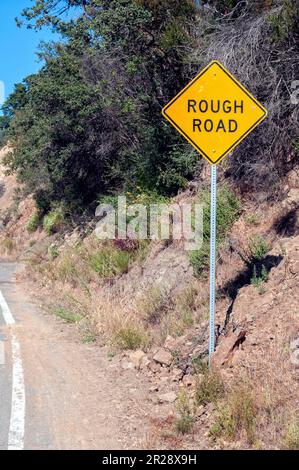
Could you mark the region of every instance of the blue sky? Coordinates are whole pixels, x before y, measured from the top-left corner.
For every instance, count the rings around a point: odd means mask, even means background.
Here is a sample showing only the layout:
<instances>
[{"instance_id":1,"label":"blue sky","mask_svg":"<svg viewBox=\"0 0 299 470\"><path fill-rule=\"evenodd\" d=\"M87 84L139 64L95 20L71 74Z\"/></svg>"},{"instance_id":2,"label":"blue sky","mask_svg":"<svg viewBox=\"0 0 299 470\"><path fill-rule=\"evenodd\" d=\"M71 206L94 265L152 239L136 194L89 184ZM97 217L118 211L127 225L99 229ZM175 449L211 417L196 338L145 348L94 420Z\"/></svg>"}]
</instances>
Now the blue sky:
<instances>
[{"instance_id":1,"label":"blue sky","mask_svg":"<svg viewBox=\"0 0 299 470\"><path fill-rule=\"evenodd\" d=\"M26 7L31 6L31 0L0 0L0 56L1 60L0 65L0 81L5 83L5 97L7 97L13 89L14 84L20 82L24 78L29 75L36 72L42 65L37 59L35 53L38 48L39 41L48 41L57 38L50 30L44 29L38 32L26 29L25 27L17 28L15 22L15 17L19 15L21 10ZM0 96L2 86L0 84Z\"/></svg>"}]
</instances>

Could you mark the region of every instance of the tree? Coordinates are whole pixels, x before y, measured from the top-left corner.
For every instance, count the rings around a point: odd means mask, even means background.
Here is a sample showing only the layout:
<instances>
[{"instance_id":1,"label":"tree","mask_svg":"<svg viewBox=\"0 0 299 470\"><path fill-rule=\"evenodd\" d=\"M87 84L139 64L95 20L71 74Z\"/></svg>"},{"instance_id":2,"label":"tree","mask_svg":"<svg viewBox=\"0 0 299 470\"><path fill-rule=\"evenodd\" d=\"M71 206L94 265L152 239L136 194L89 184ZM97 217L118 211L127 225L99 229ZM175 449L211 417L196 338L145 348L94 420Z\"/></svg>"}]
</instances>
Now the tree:
<instances>
[{"instance_id":1,"label":"tree","mask_svg":"<svg viewBox=\"0 0 299 470\"><path fill-rule=\"evenodd\" d=\"M175 193L193 175L196 159L193 154L161 117L161 108L187 82L188 68L184 60L187 45L192 41L191 27L195 12L193 3L188 0L92 0L88 1L37 2L31 9L22 13L31 27L39 27L44 24L50 24L64 34L64 41L56 44L44 45L39 53L45 64L41 72L26 79L24 92L26 99L18 104L17 93L13 94L5 105L11 118L9 137L15 148L8 161L11 170L16 172L29 191L34 191L39 206L45 211L53 203L61 202L75 210L91 204L103 194L142 184L146 188L169 194ZM62 13L74 6L81 8L81 14L66 23Z\"/></svg>"}]
</instances>

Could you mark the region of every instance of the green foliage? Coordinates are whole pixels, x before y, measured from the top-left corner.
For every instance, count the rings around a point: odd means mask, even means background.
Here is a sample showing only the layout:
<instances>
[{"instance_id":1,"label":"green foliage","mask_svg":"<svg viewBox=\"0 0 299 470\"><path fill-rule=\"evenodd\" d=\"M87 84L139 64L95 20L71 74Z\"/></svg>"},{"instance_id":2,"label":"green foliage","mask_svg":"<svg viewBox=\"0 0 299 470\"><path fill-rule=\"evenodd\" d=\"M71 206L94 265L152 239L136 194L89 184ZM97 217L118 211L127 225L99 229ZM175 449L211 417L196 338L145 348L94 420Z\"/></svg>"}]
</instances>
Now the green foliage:
<instances>
[{"instance_id":1,"label":"green foliage","mask_svg":"<svg viewBox=\"0 0 299 470\"><path fill-rule=\"evenodd\" d=\"M129 251L118 250L108 244L107 246L102 248L102 250L91 254L89 258L89 263L92 269L101 277L106 278L110 278L128 271L129 265L132 255Z\"/></svg>"},{"instance_id":2,"label":"green foliage","mask_svg":"<svg viewBox=\"0 0 299 470\"><path fill-rule=\"evenodd\" d=\"M209 265L209 258L210 248L209 241L207 240L203 240L203 244L201 248L198 250L193 250L189 252L189 261L193 269L194 275L197 277L199 277L208 269Z\"/></svg>"},{"instance_id":3,"label":"green foliage","mask_svg":"<svg viewBox=\"0 0 299 470\"><path fill-rule=\"evenodd\" d=\"M259 235L257 235L250 238L249 243L250 256L251 260L255 263L263 260L268 252L270 251L271 247L267 241L262 237Z\"/></svg>"},{"instance_id":4,"label":"green foliage","mask_svg":"<svg viewBox=\"0 0 299 470\"><path fill-rule=\"evenodd\" d=\"M256 214L250 214L244 217L244 219L246 224L254 226L258 226L260 222L260 217Z\"/></svg>"},{"instance_id":5,"label":"green foliage","mask_svg":"<svg viewBox=\"0 0 299 470\"><path fill-rule=\"evenodd\" d=\"M29 233L31 233L35 232L38 228L41 222L41 217L39 213L40 212L35 212L30 219L27 224L27 229Z\"/></svg>"},{"instance_id":6,"label":"green foliage","mask_svg":"<svg viewBox=\"0 0 299 470\"><path fill-rule=\"evenodd\" d=\"M281 7L278 11L270 15L269 21L272 28L272 37L274 42L279 43L286 41L292 33L298 26L299 14L299 2L296 0L283 0Z\"/></svg>"},{"instance_id":7,"label":"green foliage","mask_svg":"<svg viewBox=\"0 0 299 470\"><path fill-rule=\"evenodd\" d=\"M54 44L43 44L38 55L45 61L42 70L18 85L3 107L6 134L15 149L6 161L10 170L15 172L28 191L34 193L38 210L48 212L52 206L61 202L74 213L91 208L99 196L140 185L146 191L154 191L166 195L173 195L192 178L198 160L186 145L178 145L182 138L161 118L161 107L187 82L188 66L185 60L186 46L192 40L190 25L195 19L194 8L189 0L144 1L140 0L69 0L51 1L39 0L23 11L23 21L29 28L39 28L47 24L62 34L64 41ZM73 6L77 15L68 21L63 13L69 11L72 16Z\"/></svg>"},{"instance_id":8,"label":"green foliage","mask_svg":"<svg viewBox=\"0 0 299 470\"><path fill-rule=\"evenodd\" d=\"M240 203L239 199L230 188L224 186L218 191L217 200L217 247L224 240L234 222L236 221L240 213ZM208 190L201 195L201 199L203 206L203 242L202 247L198 250L189 251L189 259L194 271L194 275L198 277L205 271L209 264L209 253L210 231L210 194Z\"/></svg>"},{"instance_id":9,"label":"green foliage","mask_svg":"<svg viewBox=\"0 0 299 470\"><path fill-rule=\"evenodd\" d=\"M61 208L57 208L55 209L54 209L46 215L44 216L43 221L43 228L47 234L47 235L51 235L59 230L62 226L64 222L65 218L63 210Z\"/></svg>"},{"instance_id":10,"label":"green foliage","mask_svg":"<svg viewBox=\"0 0 299 470\"><path fill-rule=\"evenodd\" d=\"M267 282L269 275L267 270L265 266L263 264L260 270L260 273L258 273L258 269L256 265L254 265L253 270L253 274L251 280L251 284L260 289L261 289L264 282ZM263 291L264 290L261 290L261 294Z\"/></svg>"},{"instance_id":11,"label":"green foliage","mask_svg":"<svg viewBox=\"0 0 299 470\"><path fill-rule=\"evenodd\" d=\"M80 315L72 311L68 310L63 307L57 307L53 309L53 313L57 316L65 321L65 322L70 323L78 323L82 318Z\"/></svg>"}]
</instances>

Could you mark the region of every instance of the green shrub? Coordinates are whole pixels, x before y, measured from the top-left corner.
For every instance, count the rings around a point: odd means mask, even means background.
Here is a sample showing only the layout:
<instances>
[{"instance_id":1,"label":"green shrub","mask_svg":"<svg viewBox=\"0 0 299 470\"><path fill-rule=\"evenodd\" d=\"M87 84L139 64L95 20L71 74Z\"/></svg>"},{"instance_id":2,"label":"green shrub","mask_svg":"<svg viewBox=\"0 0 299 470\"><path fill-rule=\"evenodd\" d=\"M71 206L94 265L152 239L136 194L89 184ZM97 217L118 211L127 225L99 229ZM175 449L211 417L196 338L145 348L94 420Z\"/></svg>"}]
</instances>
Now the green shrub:
<instances>
[{"instance_id":1,"label":"green shrub","mask_svg":"<svg viewBox=\"0 0 299 470\"><path fill-rule=\"evenodd\" d=\"M65 321L65 322L70 323L77 323L82 319L81 315L80 315L77 313L64 308L65 307L57 307L53 309L53 313L57 316Z\"/></svg>"},{"instance_id":2,"label":"green shrub","mask_svg":"<svg viewBox=\"0 0 299 470\"><path fill-rule=\"evenodd\" d=\"M56 232L62 227L64 222L65 216L62 209L60 208L56 208L51 211L44 217L43 222L43 227L47 235L51 235Z\"/></svg>"},{"instance_id":3,"label":"green shrub","mask_svg":"<svg viewBox=\"0 0 299 470\"><path fill-rule=\"evenodd\" d=\"M210 245L208 240L203 240L203 244L201 248L198 250L193 250L189 252L189 261L193 269L193 272L196 277L200 277L204 271L208 269L209 265L209 261Z\"/></svg>"},{"instance_id":4,"label":"green shrub","mask_svg":"<svg viewBox=\"0 0 299 470\"><path fill-rule=\"evenodd\" d=\"M91 268L103 278L110 278L128 271L130 261L131 257L131 253L127 251L117 250L110 246L108 246L99 251L91 254L89 258L89 263Z\"/></svg>"},{"instance_id":5,"label":"green shrub","mask_svg":"<svg viewBox=\"0 0 299 470\"><path fill-rule=\"evenodd\" d=\"M279 43L283 42L290 36L292 32L296 27L298 20L299 15L298 12L298 5L292 0L284 0L281 8L275 13L270 15L269 20L270 24L272 28L272 38L274 42Z\"/></svg>"},{"instance_id":6,"label":"green shrub","mask_svg":"<svg viewBox=\"0 0 299 470\"><path fill-rule=\"evenodd\" d=\"M145 335L139 325L131 323L120 327L114 334L114 341L113 341L116 345L122 349L127 350L133 350L137 349L141 347L145 344Z\"/></svg>"},{"instance_id":7,"label":"green shrub","mask_svg":"<svg viewBox=\"0 0 299 470\"><path fill-rule=\"evenodd\" d=\"M257 266L255 265L254 264L253 271L253 275L251 279L251 284L258 288L261 288L262 284L268 280L269 274L265 266L263 264L260 273L258 274Z\"/></svg>"},{"instance_id":8,"label":"green shrub","mask_svg":"<svg viewBox=\"0 0 299 470\"><path fill-rule=\"evenodd\" d=\"M223 241L234 223L237 219L240 213L240 201L230 188L224 186L218 191L217 202L217 247ZM198 277L208 268L209 264L210 223L210 191L206 191L202 194L201 199L203 206L203 242L202 247L198 250L189 251L189 260L194 272L194 276Z\"/></svg>"},{"instance_id":9,"label":"green shrub","mask_svg":"<svg viewBox=\"0 0 299 470\"><path fill-rule=\"evenodd\" d=\"M40 212L35 212L29 220L27 224L27 230L30 234L31 233L35 232L38 228L41 222L41 217L39 213Z\"/></svg>"},{"instance_id":10,"label":"green shrub","mask_svg":"<svg viewBox=\"0 0 299 470\"><path fill-rule=\"evenodd\" d=\"M268 252L270 251L271 247L267 241L262 237L259 235L257 235L250 238L249 243L250 257L252 262L255 263L263 260Z\"/></svg>"},{"instance_id":11,"label":"green shrub","mask_svg":"<svg viewBox=\"0 0 299 470\"><path fill-rule=\"evenodd\" d=\"M244 217L245 224L246 223L248 225L258 226L260 222L260 217L256 214L250 214Z\"/></svg>"}]
</instances>

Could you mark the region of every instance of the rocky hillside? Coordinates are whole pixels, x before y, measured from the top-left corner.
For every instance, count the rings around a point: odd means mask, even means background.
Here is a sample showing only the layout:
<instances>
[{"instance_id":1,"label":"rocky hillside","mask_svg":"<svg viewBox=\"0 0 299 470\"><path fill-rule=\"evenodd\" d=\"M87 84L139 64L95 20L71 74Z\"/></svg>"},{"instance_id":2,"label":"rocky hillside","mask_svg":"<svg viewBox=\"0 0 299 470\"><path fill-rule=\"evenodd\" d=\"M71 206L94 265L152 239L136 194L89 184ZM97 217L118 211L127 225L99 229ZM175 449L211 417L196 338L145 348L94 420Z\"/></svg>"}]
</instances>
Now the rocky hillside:
<instances>
[{"instance_id":1,"label":"rocky hillside","mask_svg":"<svg viewBox=\"0 0 299 470\"><path fill-rule=\"evenodd\" d=\"M299 170L296 166L285 179L281 198L271 202L239 197L241 209L229 232L221 241L217 269L217 345L211 372L207 367L208 316L208 280L206 271L196 273L182 242L154 242L130 249L102 244L93 235L94 221L73 228L62 226L51 234L41 226L34 231L29 227L35 210L29 196L17 206L13 199L14 179L1 174L2 185L1 208L2 223L1 242L2 256L16 257L27 262L26 278L39 286L39 293L47 310L61 318L85 342L109 345L112 360L122 369L133 369L150 381L151 400L156 404L167 405L160 420L154 419L148 445L164 448L182 447L199 448L299 448L298 400L299 328L298 304L299 298L299 221L298 217L299 195ZM178 203L198 197L208 180L204 176L176 198ZM220 183L220 193L224 183L222 175Z\"/></svg>"}]
</instances>

